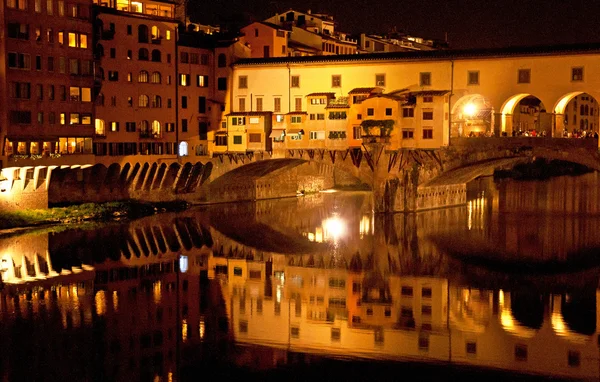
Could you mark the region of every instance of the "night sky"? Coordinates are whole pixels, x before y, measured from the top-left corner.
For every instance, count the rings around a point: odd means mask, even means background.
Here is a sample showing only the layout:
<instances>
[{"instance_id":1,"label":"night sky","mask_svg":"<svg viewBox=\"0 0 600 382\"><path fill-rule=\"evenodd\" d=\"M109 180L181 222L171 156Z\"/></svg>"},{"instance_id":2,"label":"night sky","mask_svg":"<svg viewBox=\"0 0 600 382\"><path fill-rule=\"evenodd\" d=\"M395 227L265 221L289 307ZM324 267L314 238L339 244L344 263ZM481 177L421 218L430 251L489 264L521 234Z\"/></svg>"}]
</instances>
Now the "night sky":
<instances>
[{"instance_id":1,"label":"night sky","mask_svg":"<svg viewBox=\"0 0 600 382\"><path fill-rule=\"evenodd\" d=\"M314 12L323 12L333 15L340 31L351 32L383 33L395 27L400 31L405 31L413 35L442 40L447 32L451 48L473 48L596 42L600 42L600 29L596 24L596 19L600 14L600 0L549 0L545 1L535 0L384 0L376 1L328 0L287 0L283 1L261 0L189 0L190 14L195 21L219 25L232 19L243 25L255 20L261 20L290 8L302 11L310 9Z\"/></svg>"}]
</instances>

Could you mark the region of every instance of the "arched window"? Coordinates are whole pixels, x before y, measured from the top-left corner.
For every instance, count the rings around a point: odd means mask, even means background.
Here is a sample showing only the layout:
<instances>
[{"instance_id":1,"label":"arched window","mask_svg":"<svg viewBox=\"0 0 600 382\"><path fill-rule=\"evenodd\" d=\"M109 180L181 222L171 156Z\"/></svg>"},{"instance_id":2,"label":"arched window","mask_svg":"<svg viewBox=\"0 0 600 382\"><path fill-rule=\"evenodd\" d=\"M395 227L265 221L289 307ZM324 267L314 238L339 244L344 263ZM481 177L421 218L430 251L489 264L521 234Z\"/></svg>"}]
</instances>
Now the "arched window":
<instances>
[{"instance_id":1,"label":"arched window","mask_svg":"<svg viewBox=\"0 0 600 382\"><path fill-rule=\"evenodd\" d=\"M580 115L585 115L584 112L585 114L585 109L584 105L581 105L580 108Z\"/></svg>"},{"instance_id":2,"label":"arched window","mask_svg":"<svg viewBox=\"0 0 600 382\"><path fill-rule=\"evenodd\" d=\"M582 119L580 119L580 130L583 130L584 128L584 120Z\"/></svg>"},{"instance_id":3,"label":"arched window","mask_svg":"<svg viewBox=\"0 0 600 382\"><path fill-rule=\"evenodd\" d=\"M158 84L162 83L161 82L161 76L160 72L153 72L151 78L151 83Z\"/></svg>"},{"instance_id":4,"label":"arched window","mask_svg":"<svg viewBox=\"0 0 600 382\"><path fill-rule=\"evenodd\" d=\"M148 28L147 26L142 24L138 26L138 42L143 43L148 43Z\"/></svg>"},{"instance_id":5,"label":"arched window","mask_svg":"<svg viewBox=\"0 0 600 382\"><path fill-rule=\"evenodd\" d=\"M158 27L156 26L152 26L151 31L151 36L152 40L156 40L160 39L160 31Z\"/></svg>"},{"instance_id":6,"label":"arched window","mask_svg":"<svg viewBox=\"0 0 600 382\"><path fill-rule=\"evenodd\" d=\"M226 67L227 63L226 64L227 58L226 60L226 55L222 53L223 54L219 54L218 59L218 67Z\"/></svg>"},{"instance_id":7,"label":"arched window","mask_svg":"<svg viewBox=\"0 0 600 382\"><path fill-rule=\"evenodd\" d=\"M104 120L100 119L95 119L95 134L98 136L104 136L106 135L105 124Z\"/></svg>"},{"instance_id":8,"label":"arched window","mask_svg":"<svg viewBox=\"0 0 600 382\"><path fill-rule=\"evenodd\" d=\"M589 123L587 119L585 120L584 121L584 129L587 130L588 130L588 127Z\"/></svg>"},{"instance_id":9,"label":"arched window","mask_svg":"<svg viewBox=\"0 0 600 382\"><path fill-rule=\"evenodd\" d=\"M585 105L585 115L589 115L589 106L587 105Z\"/></svg>"},{"instance_id":10,"label":"arched window","mask_svg":"<svg viewBox=\"0 0 600 382\"><path fill-rule=\"evenodd\" d=\"M156 62L161 62L161 54L160 50L156 49L153 49L151 55L151 61Z\"/></svg>"},{"instance_id":11,"label":"arched window","mask_svg":"<svg viewBox=\"0 0 600 382\"><path fill-rule=\"evenodd\" d=\"M187 156L188 154L188 146L187 142L183 141L179 143L179 156Z\"/></svg>"},{"instance_id":12,"label":"arched window","mask_svg":"<svg viewBox=\"0 0 600 382\"><path fill-rule=\"evenodd\" d=\"M148 61L149 59L149 53L147 49L144 48L140 48L138 54L138 58L139 60Z\"/></svg>"},{"instance_id":13,"label":"arched window","mask_svg":"<svg viewBox=\"0 0 600 382\"><path fill-rule=\"evenodd\" d=\"M140 71L140 72L138 76L138 82L141 83L147 83L149 80L149 73L146 71L144 70Z\"/></svg>"},{"instance_id":14,"label":"arched window","mask_svg":"<svg viewBox=\"0 0 600 382\"><path fill-rule=\"evenodd\" d=\"M159 95L155 95L153 98L152 103L152 107L155 108L161 108L162 106L162 101L160 96Z\"/></svg>"},{"instance_id":15,"label":"arched window","mask_svg":"<svg viewBox=\"0 0 600 382\"><path fill-rule=\"evenodd\" d=\"M152 130L151 132L154 137L160 137L161 133L161 126L159 121L155 120L152 123Z\"/></svg>"},{"instance_id":16,"label":"arched window","mask_svg":"<svg viewBox=\"0 0 600 382\"><path fill-rule=\"evenodd\" d=\"M96 56L99 57L104 57L104 49L102 44L98 43L97 45L96 43Z\"/></svg>"},{"instance_id":17,"label":"arched window","mask_svg":"<svg viewBox=\"0 0 600 382\"><path fill-rule=\"evenodd\" d=\"M150 133L148 121L144 120L143 119L140 123L140 132L143 137L143 135L147 135Z\"/></svg>"},{"instance_id":18,"label":"arched window","mask_svg":"<svg viewBox=\"0 0 600 382\"><path fill-rule=\"evenodd\" d=\"M144 107L144 108L149 106L149 97L146 95L140 95L139 97L138 106L140 107Z\"/></svg>"}]
</instances>

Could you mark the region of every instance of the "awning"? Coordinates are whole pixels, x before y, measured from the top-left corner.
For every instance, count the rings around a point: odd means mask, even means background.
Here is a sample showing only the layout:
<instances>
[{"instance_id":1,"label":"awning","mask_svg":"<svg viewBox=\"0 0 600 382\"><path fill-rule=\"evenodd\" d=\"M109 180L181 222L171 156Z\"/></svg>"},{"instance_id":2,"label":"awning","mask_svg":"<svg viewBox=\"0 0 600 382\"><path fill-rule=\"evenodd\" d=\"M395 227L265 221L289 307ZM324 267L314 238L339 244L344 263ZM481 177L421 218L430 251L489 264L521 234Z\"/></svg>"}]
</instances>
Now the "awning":
<instances>
[{"instance_id":1,"label":"awning","mask_svg":"<svg viewBox=\"0 0 600 382\"><path fill-rule=\"evenodd\" d=\"M284 133L284 129L273 129L270 135L269 134L269 138L280 138Z\"/></svg>"},{"instance_id":2,"label":"awning","mask_svg":"<svg viewBox=\"0 0 600 382\"><path fill-rule=\"evenodd\" d=\"M218 131L214 133L216 137L218 135L223 136L227 135L227 132L225 131Z\"/></svg>"},{"instance_id":3,"label":"awning","mask_svg":"<svg viewBox=\"0 0 600 382\"><path fill-rule=\"evenodd\" d=\"M293 135L304 134L304 133L303 129L289 129L286 131L287 135Z\"/></svg>"}]
</instances>

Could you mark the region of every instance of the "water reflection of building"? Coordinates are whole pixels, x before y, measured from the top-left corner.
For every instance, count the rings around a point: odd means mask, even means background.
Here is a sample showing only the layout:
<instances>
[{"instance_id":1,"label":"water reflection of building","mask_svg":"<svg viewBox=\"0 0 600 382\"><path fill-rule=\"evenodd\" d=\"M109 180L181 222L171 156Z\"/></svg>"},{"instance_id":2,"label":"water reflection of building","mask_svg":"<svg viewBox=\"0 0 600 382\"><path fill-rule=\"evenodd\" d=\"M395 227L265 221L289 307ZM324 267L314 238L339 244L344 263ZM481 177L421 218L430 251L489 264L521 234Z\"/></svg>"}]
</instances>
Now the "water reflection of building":
<instances>
[{"instance_id":1,"label":"water reflection of building","mask_svg":"<svg viewBox=\"0 0 600 382\"><path fill-rule=\"evenodd\" d=\"M596 341L600 319L598 307L599 290L590 296L569 294L538 294L525 291L481 290L452 284L444 278L383 274L377 271L352 271L344 267L324 268L313 266L287 265L269 284L265 263L252 260L222 258L219 266L229 268L222 276L232 331L236 341L247 344L260 345L296 352L314 353L335 356L355 356L394 360L419 358L428 361L445 361L534 373L549 374L573 378L597 378L599 359ZM281 362L281 353L273 358L269 352L260 363ZM250 269L255 269L253 278Z\"/></svg>"}]
</instances>

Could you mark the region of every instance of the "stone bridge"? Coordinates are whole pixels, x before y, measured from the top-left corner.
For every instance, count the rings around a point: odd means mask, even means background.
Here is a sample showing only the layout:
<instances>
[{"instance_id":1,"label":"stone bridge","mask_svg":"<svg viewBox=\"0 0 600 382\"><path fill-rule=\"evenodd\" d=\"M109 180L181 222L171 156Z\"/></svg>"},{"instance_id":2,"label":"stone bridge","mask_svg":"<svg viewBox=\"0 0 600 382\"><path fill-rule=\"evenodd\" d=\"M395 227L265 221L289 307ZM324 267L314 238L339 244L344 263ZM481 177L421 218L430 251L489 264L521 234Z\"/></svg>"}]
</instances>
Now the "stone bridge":
<instances>
[{"instance_id":1,"label":"stone bridge","mask_svg":"<svg viewBox=\"0 0 600 382\"><path fill-rule=\"evenodd\" d=\"M52 206L88 202L101 202L132 199L151 201L185 200L194 204L263 199L294 196L301 192L315 192L330 188L360 187L374 191L376 212L414 211L466 203L466 183L480 176L493 174L496 169L511 168L516 164L539 158L577 163L594 170L600 169L597 139L582 139L523 137L499 137L494 138L453 138L449 146L436 149L387 150L384 142L367 143L361 148L331 151L323 149L289 149L268 153L227 153L193 163L189 162L157 163L138 162L121 164L115 163L107 167L101 164L80 166L3 168L0 180L0 206L6 209L45 208Z\"/></svg>"}]
</instances>

